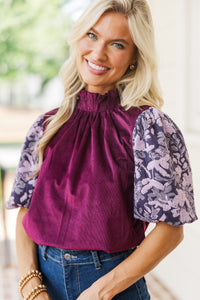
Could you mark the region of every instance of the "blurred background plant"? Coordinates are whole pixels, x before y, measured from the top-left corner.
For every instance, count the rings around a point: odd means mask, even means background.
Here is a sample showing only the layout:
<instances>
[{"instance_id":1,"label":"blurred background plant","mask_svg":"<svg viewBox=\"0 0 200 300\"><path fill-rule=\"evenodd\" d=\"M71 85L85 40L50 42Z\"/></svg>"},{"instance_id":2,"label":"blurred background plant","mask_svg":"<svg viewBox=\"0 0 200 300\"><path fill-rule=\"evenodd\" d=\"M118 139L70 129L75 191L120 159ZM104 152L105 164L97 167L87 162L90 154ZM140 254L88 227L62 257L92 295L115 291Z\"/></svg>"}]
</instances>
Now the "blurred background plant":
<instances>
[{"instance_id":1,"label":"blurred background plant","mask_svg":"<svg viewBox=\"0 0 200 300\"><path fill-rule=\"evenodd\" d=\"M22 106L27 106L30 102L30 96L28 103L26 98L27 90L27 83L31 81L34 88L31 88L32 93L32 97L43 92L45 87L49 81L57 75L60 67L68 55L68 49L66 39L72 23L71 18L64 13L63 6L70 1L54 0L36 0L32 1L26 0L0 0L0 18L1 22L0 27L0 85L4 90L0 95L0 103Z\"/></svg>"}]
</instances>

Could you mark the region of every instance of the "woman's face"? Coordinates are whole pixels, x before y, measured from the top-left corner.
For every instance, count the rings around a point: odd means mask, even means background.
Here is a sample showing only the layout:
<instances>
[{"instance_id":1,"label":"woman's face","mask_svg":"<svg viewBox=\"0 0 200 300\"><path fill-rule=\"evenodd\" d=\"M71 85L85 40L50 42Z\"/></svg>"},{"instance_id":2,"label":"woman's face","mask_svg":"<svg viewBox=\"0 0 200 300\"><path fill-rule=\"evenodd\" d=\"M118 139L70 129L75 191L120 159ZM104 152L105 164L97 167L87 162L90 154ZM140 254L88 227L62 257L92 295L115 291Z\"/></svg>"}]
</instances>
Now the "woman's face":
<instances>
[{"instance_id":1,"label":"woman's face","mask_svg":"<svg viewBox=\"0 0 200 300\"><path fill-rule=\"evenodd\" d=\"M119 13L110 12L104 14L98 21L89 31L86 35L81 38L78 43L77 60L77 66L82 78L86 84L86 89L90 92L94 92L103 94L115 88L116 82L125 74L130 64L135 63L135 47L129 31L128 22L125 16Z\"/></svg>"}]
</instances>

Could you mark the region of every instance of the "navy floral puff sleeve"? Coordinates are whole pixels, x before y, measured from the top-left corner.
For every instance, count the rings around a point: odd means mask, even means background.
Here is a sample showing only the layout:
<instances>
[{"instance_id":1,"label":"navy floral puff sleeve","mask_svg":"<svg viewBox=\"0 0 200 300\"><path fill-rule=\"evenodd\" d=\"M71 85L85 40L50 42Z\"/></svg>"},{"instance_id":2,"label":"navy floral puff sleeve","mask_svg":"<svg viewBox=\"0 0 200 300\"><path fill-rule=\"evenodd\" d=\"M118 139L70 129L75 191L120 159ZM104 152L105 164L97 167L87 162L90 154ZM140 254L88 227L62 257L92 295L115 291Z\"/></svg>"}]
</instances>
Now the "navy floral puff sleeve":
<instances>
[{"instance_id":1,"label":"navy floral puff sleeve","mask_svg":"<svg viewBox=\"0 0 200 300\"><path fill-rule=\"evenodd\" d=\"M37 143L43 135L43 125L42 127L44 115L40 115L34 123L29 130L22 148L19 164L16 173L13 187L12 192L6 206L9 209L19 207L23 207L27 208L29 207L33 192L37 181L37 177L32 176L38 167L38 155L36 151L36 147Z\"/></svg>"},{"instance_id":2,"label":"navy floral puff sleeve","mask_svg":"<svg viewBox=\"0 0 200 300\"><path fill-rule=\"evenodd\" d=\"M135 170L134 209L134 217L147 222L156 222L163 221L172 225L180 225L192 222L197 219L194 206L191 168L189 162L187 150L184 141L183 137L179 129L169 117L157 109L152 107L141 113L136 122L133 133L133 146L135 165Z\"/></svg>"}]
</instances>

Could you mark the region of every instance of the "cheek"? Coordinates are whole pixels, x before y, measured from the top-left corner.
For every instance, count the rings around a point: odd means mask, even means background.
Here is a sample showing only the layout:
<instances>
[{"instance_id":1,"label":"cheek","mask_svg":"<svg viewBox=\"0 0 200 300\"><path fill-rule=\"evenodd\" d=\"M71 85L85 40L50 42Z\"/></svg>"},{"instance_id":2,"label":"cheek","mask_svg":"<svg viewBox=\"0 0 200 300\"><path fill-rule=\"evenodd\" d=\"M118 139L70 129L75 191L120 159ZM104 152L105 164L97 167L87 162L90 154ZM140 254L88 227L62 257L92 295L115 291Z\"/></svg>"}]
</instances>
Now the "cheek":
<instances>
[{"instance_id":1,"label":"cheek","mask_svg":"<svg viewBox=\"0 0 200 300\"><path fill-rule=\"evenodd\" d=\"M114 57L113 60L113 65L117 68L121 70L119 71L125 72L128 67L130 63L130 59L128 59L127 54L121 53L123 54Z\"/></svg>"},{"instance_id":2,"label":"cheek","mask_svg":"<svg viewBox=\"0 0 200 300\"><path fill-rule=\"evenodd\" d=\"M78 52L78 54L81 58L81 56L86 54L89 50L89 46L88 43L85 38L84 38L80 40L78 44L78 50L77 48Z\"/></svg>"}]
</instances>

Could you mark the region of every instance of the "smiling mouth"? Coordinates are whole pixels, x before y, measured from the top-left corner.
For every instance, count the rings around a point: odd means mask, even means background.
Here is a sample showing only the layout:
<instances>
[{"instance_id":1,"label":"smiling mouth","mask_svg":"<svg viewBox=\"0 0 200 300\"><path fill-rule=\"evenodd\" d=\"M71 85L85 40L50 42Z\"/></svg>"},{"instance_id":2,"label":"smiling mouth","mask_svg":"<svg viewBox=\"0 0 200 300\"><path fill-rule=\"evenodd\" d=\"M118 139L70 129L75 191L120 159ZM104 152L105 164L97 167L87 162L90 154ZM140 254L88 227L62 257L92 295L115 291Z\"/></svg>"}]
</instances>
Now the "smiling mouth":
<instances>
[{"instance_id":1,"label":"smiling mouth","mask_svg":"<svg viewBox=\"0 0 200 300\"><path fill-rule=\"evenodd\" d=\"M88 60L87 61L88 64L92 69L100 71L105 71L109 70L109 68L97 65L93 63Z\"/></svg>"}]
</instances>

